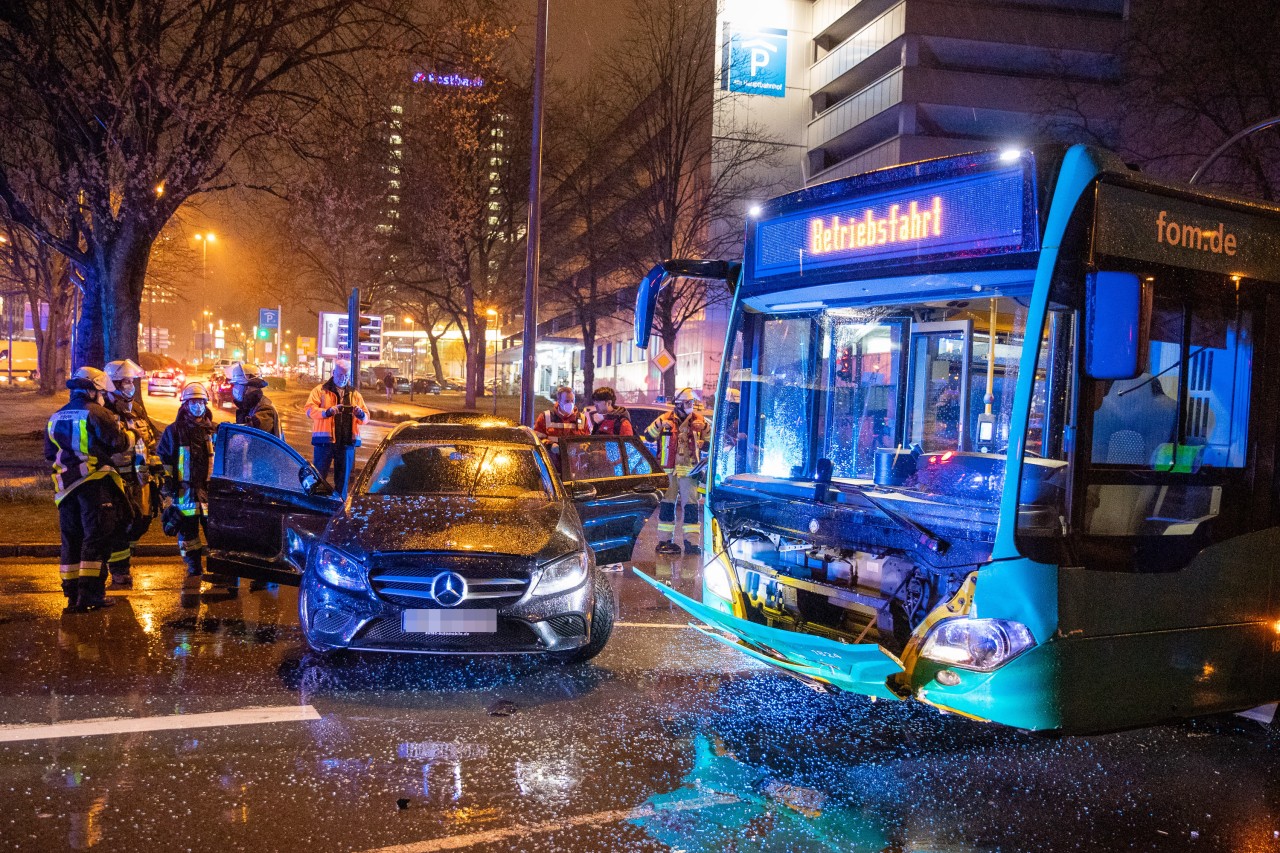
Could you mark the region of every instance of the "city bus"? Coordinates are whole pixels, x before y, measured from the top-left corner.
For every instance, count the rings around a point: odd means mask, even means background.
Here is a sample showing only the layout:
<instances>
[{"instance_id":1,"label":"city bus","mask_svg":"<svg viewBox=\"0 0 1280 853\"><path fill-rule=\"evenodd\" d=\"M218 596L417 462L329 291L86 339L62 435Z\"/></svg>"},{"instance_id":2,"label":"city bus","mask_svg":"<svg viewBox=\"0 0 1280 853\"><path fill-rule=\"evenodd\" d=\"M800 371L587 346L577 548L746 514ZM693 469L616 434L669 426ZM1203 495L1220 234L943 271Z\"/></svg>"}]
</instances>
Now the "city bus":
<instances>
[{"instance_id":1,"label":"city bus","mask_svg":"<svg viewBox=\"0 0 1280 853\"><path fill-rule=\"evenodd\" d=\"M1030 730L1105 731L1257 706L1280 699L1280 505L1276 474L1280 393L1280 208L1155 179L1092 147L989 151L894 167L803 189L762 204L747 223L742 261L669 260L652 269L638 287L637 344L646 345L658 293L675 276L700 277L733 293L708 469L703 535L704 570L701 602L646 578L696 619L706 634L816 687L896 700L913 698L949 712Z\"/></svg>"}]
</instances>

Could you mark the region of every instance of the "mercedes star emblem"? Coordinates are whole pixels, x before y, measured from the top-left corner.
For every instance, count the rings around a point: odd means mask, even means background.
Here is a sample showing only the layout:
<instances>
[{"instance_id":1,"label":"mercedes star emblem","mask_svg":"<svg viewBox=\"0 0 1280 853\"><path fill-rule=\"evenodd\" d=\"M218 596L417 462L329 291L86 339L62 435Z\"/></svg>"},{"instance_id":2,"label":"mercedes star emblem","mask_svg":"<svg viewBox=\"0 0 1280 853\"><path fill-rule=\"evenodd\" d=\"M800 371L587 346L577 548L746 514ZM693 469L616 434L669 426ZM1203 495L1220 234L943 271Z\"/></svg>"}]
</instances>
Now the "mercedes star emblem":
<instances>
[{"instance_id":1,"label":"mercedes star emblem","mask_svg":"<svg viewBox=\"0 0 1280 853\"><path fill-rule=\"evenodd\" d=\"M433 599L443 607L454 607L461 603L466 597L467 587L465 579L457 573L451 572L443 572L435 577L431 585L431 594Z\"/></svg>"}]
</instances>

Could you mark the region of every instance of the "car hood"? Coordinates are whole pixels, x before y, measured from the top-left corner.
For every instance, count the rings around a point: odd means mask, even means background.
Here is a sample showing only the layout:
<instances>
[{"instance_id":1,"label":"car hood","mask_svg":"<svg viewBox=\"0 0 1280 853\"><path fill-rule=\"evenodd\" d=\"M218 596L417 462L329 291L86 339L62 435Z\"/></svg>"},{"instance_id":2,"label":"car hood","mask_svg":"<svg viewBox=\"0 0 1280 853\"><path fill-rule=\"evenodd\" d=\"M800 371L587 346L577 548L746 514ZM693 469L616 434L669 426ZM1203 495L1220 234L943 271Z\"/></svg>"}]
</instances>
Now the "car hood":
<instances>
[{"instance_id":1,"label":"car hood","mask_svg":"<svg viewBox=\"0 0 1280 853\"><path fill-rule=\"evenodd\" d=\"M485 498L365 495L353 497L345 509L332 520L325 536L326 542L358 558L374 552L429 550L433 551L486 552L550 559L586 545L576 510L566 501Z\"/></svg>"}]
</instances>

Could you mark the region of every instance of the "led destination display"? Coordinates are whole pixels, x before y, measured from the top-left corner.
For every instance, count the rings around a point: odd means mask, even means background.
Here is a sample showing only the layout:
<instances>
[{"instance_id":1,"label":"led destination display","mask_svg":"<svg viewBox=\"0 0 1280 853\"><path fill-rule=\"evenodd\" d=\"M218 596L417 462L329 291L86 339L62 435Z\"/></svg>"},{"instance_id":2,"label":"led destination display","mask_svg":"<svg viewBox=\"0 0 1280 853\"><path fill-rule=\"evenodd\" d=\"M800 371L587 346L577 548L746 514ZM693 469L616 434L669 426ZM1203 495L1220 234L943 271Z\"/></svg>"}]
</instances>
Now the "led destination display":
<instances>
[{"instance_id":1,"label":"led destination display","mask_svg":"<svg viewBox=\"0 0 1280 853\"><path fill-rule=\"evenodd\" d=\"M763 220L758 224L751 277L757 279L805 272L853 263L882 262L897 259L914 261L949 255L985 254L1034 248L1035 234L1026 221L1026 180L1021 166L943 180L890 193L868 196Z\"/></svg>"}]
</instances>

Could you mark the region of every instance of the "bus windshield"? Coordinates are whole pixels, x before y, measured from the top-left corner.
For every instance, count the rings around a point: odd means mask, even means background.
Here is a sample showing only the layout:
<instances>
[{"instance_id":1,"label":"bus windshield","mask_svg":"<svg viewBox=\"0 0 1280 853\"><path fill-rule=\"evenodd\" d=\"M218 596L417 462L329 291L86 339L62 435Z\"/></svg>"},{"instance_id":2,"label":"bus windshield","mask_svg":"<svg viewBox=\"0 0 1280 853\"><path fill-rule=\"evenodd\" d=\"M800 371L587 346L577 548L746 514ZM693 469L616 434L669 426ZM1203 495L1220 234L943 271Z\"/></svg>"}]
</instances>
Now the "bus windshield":
<instances>
[{"instance_id":1,"label":"bus windshield","mask_svg":"<svg viewBox=\"0 0 1280 853\"><path fill-rule=\"evenodd\" d=\"M723 400L729 417L719 418L714 483L743 486L770 480L812 480L818 459L830 459L836 487L891 489L900 495L994 511L1004 485L1004 457L1009 441L1009 422L1027 318L1026 296L1008 294L871 306L827 307L816 313L776 315L740 312L732 339ZM921 502L894 501L895 510L911 516ZM1034 425L1027 442L1032 453L1041 439Z\"/></svg>"}]
</instances>

